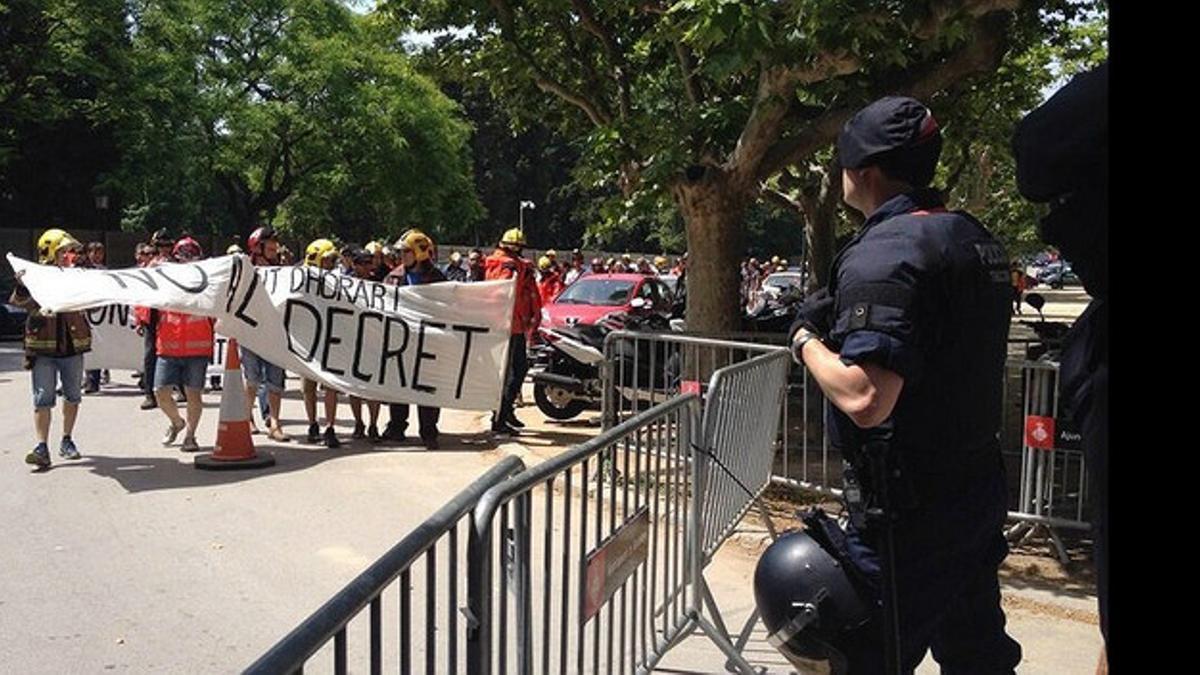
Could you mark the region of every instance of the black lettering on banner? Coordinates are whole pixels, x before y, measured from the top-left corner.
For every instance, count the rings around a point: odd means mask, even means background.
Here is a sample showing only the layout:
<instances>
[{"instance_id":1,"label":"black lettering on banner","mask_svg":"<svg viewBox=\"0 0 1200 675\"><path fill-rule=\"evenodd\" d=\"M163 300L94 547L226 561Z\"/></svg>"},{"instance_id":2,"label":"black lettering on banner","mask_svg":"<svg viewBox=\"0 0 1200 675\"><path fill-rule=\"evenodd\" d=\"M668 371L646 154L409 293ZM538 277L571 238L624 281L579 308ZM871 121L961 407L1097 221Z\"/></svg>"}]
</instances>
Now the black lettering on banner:
<instances>
[{"instance_id":1,"label":"black lettering on banner","mask_svg":"<svg viewBox=\"0 0 1200 675\"><path fill-rule=\"evenodd\" d=\"M179 267L190 267L199 271L200 275L199 281L193 285L185 285L168 275L164 267L157 267L153 270L158 274L181 290L190 293L200 293L208 287L208 276L205 270L200 265L180 265Z\"/></svg>"},{"instance_id":2,"label":"black lettering on banner","mask_svg":"<svg viewBox=\"0 0 1200 675\"><path fill-rule=\"evenodd\" d=\"M122 280L122 277L127 277L141 282L147 285L151 290L158 290L158 285L146 270L134 270L128 271L120 270L118 271L106 271L105 274L113 279L119 284L122 289L127 289L128 285Z\"/></svg>"},{"instance_id":3,"label":"black lettering on banner","mask_svg":"<svg viewBox=\"0 0 1200 675\"><path fill-rule=\"evenodd\" d=\"M402 356L407 346L410 334L410 330L406 322L396 317L384 316L384 332L382 349L380 355L380 363L378 384L384 384L386 379L386 366L389 358L395 357L399 378L399 387L407 386ZM393 350L391 346L391 329L393 324L400 326L403 330L404 337L399 349Z\"/></svg>"},{"instance_id":4,"label":"black lettering on banner","mask_svg":"<svg viewBox=\"0 0 1200 675\"><path fill-rule=\"evenodd\" d=\"M258 321L244 313L259 283L259 277L257 273L252 273L248 289L241 303L235 312L234 316L244 321L253 327L258 327Z\"/></svg>"},{"instance_id":5,"label":"black lettering on banner","mask_svg":"<svg viewBox=\"0 0 1200 675\"><path fill-rule=\"evenodd\" d=\"M111 306L102 306L85 310L88 323L93 326L108 322L109 311Z\"/></svg>"},{"instance_id":6,"label":"black lettering on banner","mask_svg":"<svg viewBox=\"0 0 1200 675\"><path fill-rule=\"evenodd\" d=\"M132 308L128 305L114 305L116 306L111 306L113 310L110 314L110 321L112 321L115 316L116 322L123 326L130 326L129 316Z\"/></svg>"},{"instance_id":7,"label":"black lettering on banner","mask_svg":"<svg viewBox=\"0 0 1200 675\"><path fill-rule=\"evenodd\" d=\"M226 313L230 312L237 288L241 278L242 273L243 263L239 257L232 259L232 271L227 296L227 300L225 308Z\"/></svg>"},{"instance_id":8,"label":"black lettering on banner","mask_svg":"<svg viewBox=\"0 0 1200 675\"><path fill-rule=\"evenodd\" d=\"M339 375L345 375L344 370L334 368L329 365L330 347L343 341L340 338L335 336L335 315L352 316L354 312L350 310L332 306L326 307L326 326L327 326L321 364L323 369L331 373Z\"/></svg>"},{"instance_id":9,"label":"black lettering on banner","mask_svg":"<svg viewBox=\"0 0 1200 675\"><path fill-rule=\"evenodd\" d=\"M306 285L307 275L306 267L292 267L290 273L290 278L289 291L293 293L297 292Z\"/></svg>"},{"instance_id":10,"label":"black lettering on banner","mask_svg":"<svg viewBox=\"0 0 1200 675\"><path fill-rule=\"evenodd\" d=\"M327 289L327 280L328 276L326 272L318 270L318 271L309 273L317 275L314 280L310 275L310 281L315 282L316 284L315 294L322 299L333 299L333 293ZM309 292L307 288L305 292Z\"/></svg>"},{"instance_id":11,"label":"black lettering on banner","mask_svg":"<svg viewBox=\"0 0 1200 675\"><path fill-rule=\"evenodd\" d=\"M400 297L400 286L391 286L392 296L392 313L398 313L398 309Z\"/></svg>"},{"instance_id":12,"label":"black lettering on banner","mask_svg":"<svg viewBox=\"0 0 1200 675\"><path fill-rule=\"evenodd\" d=\"M285 307L283 320L285 332L287 336L287 347L289 351L302 360L309 362L313 361L320 339L322 321L320 311L312 305L302 300L294 299L288 299L285 303ZM296 350L294 336L298 332L292 324L293 310L296 306L305 310L311 315L315 325L310 343L306 354Z\"/></svg>"},{"instance_id":13,"label":"black lettering on banner","mask_svg":"<svg viewBox=\"0 0 1200 675\"><path fill-rule=\"evenodd\" d=\"M365 299L367 299L367 281L360 279L356 282L354 294L351 302L357 305L359 302L359 297L361 296Z\"/></svg>"},{"instance_id":14,"label":"black lettering on banner","mask_svg":"<svg viewBox=\"0 0 1200 675\"><path fill-rule=\"evenodd\" d=\"M342 275L339 280L337 298L338 301L342 301L343 295L347 300L352 296L351 287L355 281L353 277Z\"/></svg>"},{"instance_id":15,"label":"black lettering on banner","mask_svg":"<svg viewBox=\"0 0 1200 675\"><path fill-rule=\"evenodd\" d=\"M436 355L432 353L428 353L423 351L424 340L427 327L442 329L447 328L445 323L421 320L419 324L417 350L416 357L414 361L412 390L420 391L432 394L436 392L436 387L419 384L419 377L422 360L436 360Z\"/></svg>"},{"instance_id":16,"label":"black lettering on banner","mask_svg":"<svg viewBox=\"0 0 1200 675\"><path fill-rule=\"evenodd\" d=\"M365 322L368 318L377 320L382 323L384 318L382 314L374 312L361 312L358 317L357 326L357 333L355 341L351 372L354 377L364 382L370 382L373 376L367 373L362 373L359 368L363 350L363 343L365 331Z\"/></svg>"},{"instance_id":17,"label":"black lettering on banner","mask_svg":"<svg viewBox=\"0 0 1200 675\"><path fill-rule=\"evenodd\" d=\"M224 365L224 360L225 348L227 340L224 336L214 335L214 349L213 353L210 357L210 365Z\"/></svg>"},{"instance_id":18,"label":"black lettering on banner","mask_svg":"<svg viewBox=\"0 0 1200 675\"><path fill-rule=\"evenodd\" d=\"M370 308L375 311L383 310L383 298L386 291L385 284L377 283L372 285L372 298L370 304Z\"/></svg>"},{"instance_id":19,"label":"black lettering on banner","mask_svg":"<svg viewBox=\"0 0 1200 675\"><path fill-rule=\"evenodd\" d=\"M271 278L271 289L270 293L274 294L277 290L278 286L278 281L279 273L281 268L275 267L277 268L272 268L267 271Z\"/></svg>"},{"instance_id":20,"label":"black lettering on banner","mask_svg":"<svg viewBox=\"0 0 1200 675\"><path fill-rule=\"evenodd\" d=\"M474 326L464 325L451 325L452 330L464 333L464 345L460 368L457 379L455 398L461 399L464 380L467 367L469 360L472 343L473 334L478 333L484 334L489 333L491 329Z\"/></svg>"}]
</instances>

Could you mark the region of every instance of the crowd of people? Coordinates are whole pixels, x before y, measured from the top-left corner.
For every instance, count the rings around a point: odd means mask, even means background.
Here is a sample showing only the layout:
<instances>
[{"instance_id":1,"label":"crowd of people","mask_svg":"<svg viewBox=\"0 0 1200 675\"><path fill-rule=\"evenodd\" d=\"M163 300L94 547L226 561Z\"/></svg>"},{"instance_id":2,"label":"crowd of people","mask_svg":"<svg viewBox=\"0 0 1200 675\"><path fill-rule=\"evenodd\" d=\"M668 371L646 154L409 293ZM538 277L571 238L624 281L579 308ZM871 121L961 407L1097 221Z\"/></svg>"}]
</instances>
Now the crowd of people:
<instances>
[{"instance_id":1,"label":"crowd of people","mask_svg":"<svg viewBox=\"0 0 1200 675\"><path fill-rule=\"evenodd\" d=\"M597 270L584 270L578 250L569 265L559 266L552 250L535 265L522 256L527 243L521 229L507 230L490 256L475 248L466 255L454 251L444 268L437 265L436 242L418 229L410 229L393 243L341 244L327 237L312 241L296 263L274 228L265 225L249 235L245 249L234 243L224 253L246 253L254 266L304 265L393 285L418 285L451 281L468 282L516 278L517 287L501 407L493 415L491 430L498 435L514 435L524 425L513 412L528 367L527 348L540 324L542 303L552 299L569 281ZM202 399L215 339L213 318L146 307L134 307L135 326L145 343L141 371L134 374L144 394L141 410L160 410L168 422L161 442L168 447L181 438L180 451L200 451L196 433L203 411ZM81 457L72 435L83 393L99 392L107 374L97 370L83 371L84 356L92 347L91 328L81 312L42 312L19 277L10 302L29 311L24 342L27 368L31 370L37 444L25 461L41 468L50 466L49 443L51 414L59 394L64 400L60 456L69 460ZM410 406L389 403L387 424L381 427L382 402L362 399L302 377L301 388L307 422L306 442L337 448L343 443L336 432L340 396L346 396L354 423L351 438L374 442L406 443ZM251 431L281 443L294 440L283 429L280 409L287 376L283 369L243 346L239 348ZM37 243L37 262L60 267L105 268L105 247L97 241L85 246L64 230L46 230ZM191 235L174 238L161 229L135 248L136 266L151 267L169 262L190 262L206 257L201 245ZM427 449L439 448L439 408L417 406L417 423L419 440ZM318 421L318 392L321 397L323 418ZM263 423L261 430L254 422L256 408Z\"/></svg>"},{"instance_id":2,"label":"crowd of people","mask_svg":"<svg viewBox=\"0 0 1200 675\"><path fill-rule=\"evenodd\" d=\"M453 281L463 283L510 278L518 279L501 407L494 414L490 430L500 435L515 435L524 425L513 412L528 368L528 349L534 344L543 308L577 280L591 275L624 273L675 277L676 294L684 296L688 256L635 256L631 254L587 259L580 249L574 249L565 261L552 248L533 261L523 257L526 246L525 234L516 227L505 232L490 256L479 248L452 251L443 265L438 264L437 242L418 229L409 230L392 243L377 240L361 245L323 237L310 242L298 260L271 226L257 228L242 245L234 243L223 254L245 253L254 266L303 265L392 285L415 285ZM192 453L201 449L195 433L203 412L202 395L207 387L218 389L221 381L208 373L215 337L214 322L209 318L138 306L133 311L136 329L144 341L141 369L133 374L143 393L141 410L159 410L168 419L162 442ZM63 457L78 455L71 434L81 393L96 393L111 380L107 371L92 369L75 378L73 368L82 369L83 356L90 348L89 325L73 312L43 316L19 282L11 300L30 309L31 322L39 324L45 339L30 338L37 330L27 329L26 348L31 363L40 363L33 378L39 443L27 461L42 466L49 464L47 445L49 412L57 392L65 398ZM341 397L346 398L353 421L352 438L378 442L406 443L410 406L388 403L386 424L381 423L383 402L362 399L301 377L301 389L307 425L304 441L336 449L343 444L336 430ZM287 378L283 369L244 347L239 347L252 431L280 443L294 440L282 427L280 409ZM106 249L101 241L82 245L64 230L51 229L38 242L38 263L63 267L106 268ZM196 239L186 234L175 239L164 228L135 246L134 261L138 268L203 259L207 254ZM787 269L787 261L777 256L766 262L750 258L741 264L744 299L756 295L768 274ZM418 438L427 449L439 448L439 409L418 405L417 416ZM55 386L56 373L63 384Z\"/></svg>"}]
</instances>

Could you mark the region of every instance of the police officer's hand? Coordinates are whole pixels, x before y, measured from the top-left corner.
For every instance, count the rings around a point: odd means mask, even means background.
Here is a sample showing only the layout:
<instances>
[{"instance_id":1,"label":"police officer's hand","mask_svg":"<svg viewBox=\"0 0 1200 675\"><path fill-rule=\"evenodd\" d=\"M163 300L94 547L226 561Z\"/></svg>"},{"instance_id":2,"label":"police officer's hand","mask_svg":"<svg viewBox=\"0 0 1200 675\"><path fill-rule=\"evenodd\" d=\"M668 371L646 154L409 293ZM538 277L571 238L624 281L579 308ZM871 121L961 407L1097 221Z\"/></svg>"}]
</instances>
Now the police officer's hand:
<instances>
[{"instance_id":1,"label":"police officer's hand","mask_svg":"<svg viewBox=\"0 0 1200 675\"><path fill-rule=\"evenodd\" d=\"M823 338L828 336L832 328L834 300L829 294L826 288L821 288L808 297L798 310L798 318L806 329Z\"/></svg>"}]
</instances>

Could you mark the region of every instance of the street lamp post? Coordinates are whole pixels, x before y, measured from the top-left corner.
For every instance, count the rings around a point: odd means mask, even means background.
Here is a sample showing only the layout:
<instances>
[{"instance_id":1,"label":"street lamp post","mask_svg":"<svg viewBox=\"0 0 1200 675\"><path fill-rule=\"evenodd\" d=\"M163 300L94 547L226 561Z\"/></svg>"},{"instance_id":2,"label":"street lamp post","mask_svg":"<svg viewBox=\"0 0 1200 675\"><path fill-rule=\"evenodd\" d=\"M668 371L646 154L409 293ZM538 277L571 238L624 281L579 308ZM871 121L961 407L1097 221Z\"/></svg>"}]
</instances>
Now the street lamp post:
<instances>
[{"instance_id":1,"label":"street lamp post","mask_svg":"<svg viewBox=\"0 0 1200 675\"><path fill-rule=\"evenodd\" d=\"M519 229L524 233L525 229L523 223L523 214L525 209L527 208L531 210L535 209L535 205L534 201L524 200L519 201ZM525 238L528 242L528 237Z\"/></svg>"}]
</instances>

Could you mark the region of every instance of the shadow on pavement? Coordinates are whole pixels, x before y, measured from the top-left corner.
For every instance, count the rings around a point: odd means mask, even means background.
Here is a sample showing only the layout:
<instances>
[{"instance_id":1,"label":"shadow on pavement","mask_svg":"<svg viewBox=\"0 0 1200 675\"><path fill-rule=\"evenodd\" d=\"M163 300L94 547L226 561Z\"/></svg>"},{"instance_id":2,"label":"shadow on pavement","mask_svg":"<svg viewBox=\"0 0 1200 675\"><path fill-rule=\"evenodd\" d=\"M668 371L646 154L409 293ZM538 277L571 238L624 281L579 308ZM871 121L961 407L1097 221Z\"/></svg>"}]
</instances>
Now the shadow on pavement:
<instances>
[{"instance_id":1,"label":"shadow on pavement","mask_svg":"<svg viewBox=\"0 0 1200 675\"><path fill-rule=\"evenodd\" d=\"M256 469L216 471L197 470L193 464L195 455L182 453L174 446L162 449L162 457L119 457L97 454L84 456L82 460L72 462L56 461L50 469L36 472L46 473L62 469L87 470L94 474L116 481L129 493L230 484L273 475L305 470L323 462L372 453L419 452L435 456L440 453L455 452L479 452L492 449L497 445L489 434L442 434L440 450L427 451L418 440L403 444L371 444L365 441L352 441L346 437L341 448L329 449L322 446L297 443L281 444L256 442L256 451L272 453L276 460L275 466ZM205 452L211 451L211 447L204 447Z\"/></svg>"}]
</instances>

